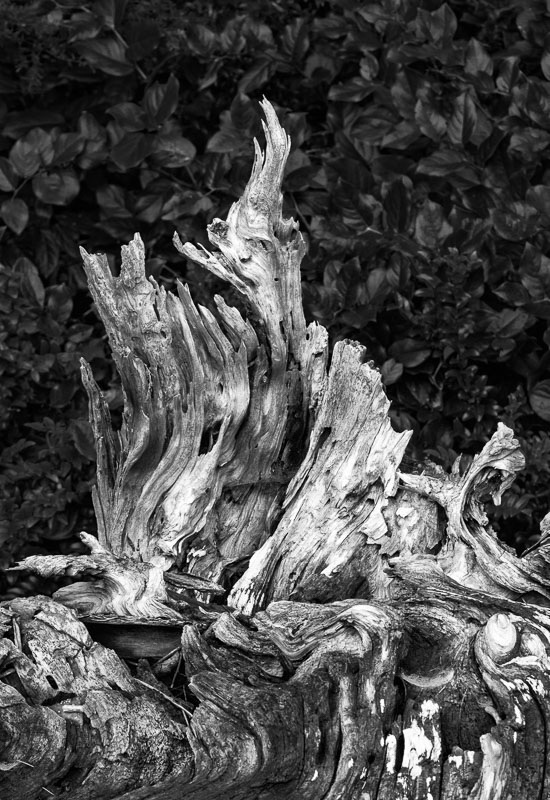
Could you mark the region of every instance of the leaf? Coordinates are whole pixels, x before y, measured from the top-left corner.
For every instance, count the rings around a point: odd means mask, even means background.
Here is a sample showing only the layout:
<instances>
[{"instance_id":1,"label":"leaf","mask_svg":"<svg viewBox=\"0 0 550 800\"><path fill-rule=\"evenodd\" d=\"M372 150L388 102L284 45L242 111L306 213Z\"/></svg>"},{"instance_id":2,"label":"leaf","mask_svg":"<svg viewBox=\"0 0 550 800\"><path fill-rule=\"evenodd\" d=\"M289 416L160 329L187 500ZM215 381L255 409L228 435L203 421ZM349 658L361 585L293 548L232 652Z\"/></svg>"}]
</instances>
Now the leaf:
<instances>
[{"instance_id":1,"label":"leaf","mask_svg":"<svg viewBox=\"0 0 550 800\"><path fill-rule=\"evenodd\" d=\"M506 282L495 288L491 289L494 294L502 299L507 303L514 306L520 306L524 305L530 301L530 297L528 292L520 283L512 282Z\"/></svg>"},{"instance_id":2,"label":"leaf","mask_svg":"<svg viewBox=\"0 0 550 800\"><path fill-rule=\"evenodd\" d=\"M111 184L96 191L96 199L103 215L107 218L129 219L133 216L126 206L126 196L124 190L119 186Z\"/></svg>"},{"instance_id":3,"label":"leaf","mask_svg":"<svg viewBox=\"0 0 550 800\"><path fill-rule=\"evenodd\" d=\"M531 127L526 127L524 128L516 129L512 135L508 147L508 152L517 155L526 163L537 161L539 154L547 148L550 143L550 132Z\"/></svg>"},{"instance_id":4,"label":"leaf","mask_svg":"<svg viewBox=\"0 0 550 800\"><path fill-rule=\"evenodd\" d=\"M85 141L84 151L78 160L78 164L82 169L87 170L94 166L105 161L108 157L107 146L107 134L104 128L100 125L92 114L85 111L80 116L78 123L78 129Z\"/></svg>"},{"instance_id":5,"label":"leaf","mask_svg":"<svg viewBox=\"0 0 550 800\"><path fill-rule=\"evenodd\" d=\"M275 73L277 70L277 65L271 56L264 56L257 60L245 73L239 82L238 87L238 91L242 93L248 93L258 89L265 85Z\"/></svg>"},{"instance_id":6,"label":"leaf","mask_svg":"<svg viewBox=\"0 0 550 800\"><path fill-rule=\"evenodd\" d=\"M153 194L148 194L144 195L141 195L137 200L134 207L134 211L138 219L142 220L148 224L152 224L158 220L161 216L165 200L161 195Z\"/></svg>"},{"instance_id":7,"label":"leaf","mask_svg":"<svg viewBox=\"0 0 550 800\"><path fill-rule=\"evenodd\" d=\"M216 83L218 78L218 74L223 65L222 60L218 58L211 61L205 73L197 85L197 90L200 92Z\"/></svg>"},{"instance_id":8,"label":"leaf","mask_svg":"<svg viewBox=\"0 0 550 800\"><path fill-rule=\"evenodd\" d=\"M50 390L48 402L51 407L60 408L69 404L77 389L74 381L66 381L68 380L54 383Z\"/></svg>"},{"instance_id":9,"label":"leaf","mask_svg":"<svg viewBox=\"0 0 550 800\"><path fill-rule=\"evenodd\" d=\"M223 129L214 134L209 140L206 147L207 152L220 153L229 153L240 149L243 145L243 139L242 134L232 127Z\"/></svg>"},{"instance_id":10,"label":"leaf","mask_svg":"<svg viewBox=\"0 0 550 800\"><path fill-rule=\"evenodd\" d=\"M535 384L529 393L529 402L534 412L540 417L546 421L550 421L550 380L546 379Z\"/></svg>"},{"instance_id":11,"label":"leaf","mask_svg":"<svg viewBox=\"0 0 550 800\"><path fill-rule=\"evenodd\" d=\"M48 110L34 109L21 112L12 112L8 114L2 128L2 135L12 138L19 138L32 128L50 125L61 125L66 122L62 114Z\"/></svg>"},{"instance_id":12,"label":"leaf","mask_svg":"<svg viewBox=\"0 0 550 800\"><path fill-rule=\"evenodd\" d=\"M41 128L34 128L28 132L20 141L31 147L39 155L42 165L49 166L53 160L54 152L53 138L56 131L48 132Z\"/></svg>"},{"instance_id":13,"label":"leaf","mask_svg":"<svg viewBox=\"0 0 550 800\"><path fill-rule=\"evenodd\" d=\"M393 358L392 358L385 361L382 365L381 369L382 379L385 386L392 385L400 379L403 373L403 364L398 362Z\"/></svg>"},{"instance_id":14,"label":"leaf","mask_svg":"<svg viewBox=\"0 0 550 800\"><path fill-rule=\"evenodd\" d=\"M112 29L119 26L123 19L128 0L95 0L92 6L92 12L97 16L101 18L106 26Z\"/></svg>"},{"instance_id":15,"label":"leaf","mask_svg":"<svg viewBox=\"0 0 550 800\"><path fill-rule=\"evenodd\" d=\"M45 299L45 289L36 266L26 257L19 257L14 264L14 271L22 276L22 285L27 295L35 300L38 305L43 307Z\"/></svg>"},{"instance_id":16,"label":"leaf","mask_svg":"<svg viewBox=\"0 0 550 800\"><path fill-rule=\"evenodd\" d=\"M50 277L56 270L58 266L60 253L60 244L57 236L50 230L42 230L35 247L35 260L42 274L46 277Z\"/></svg>"},{"instance_id":17,"label":"leaf","mask_svg":"<svg viewBox=\"0 0 550 800\"><path fill-rule=\"evenodd\" d=\"M73 162L77 156L81 153L85 145L85 139L78 133L61 133L54 138L53 145L53 157L51 161L52 166L64 166Z\"/></svg>"},{"instance_id":18,"label":"leaf","mask_svg":"<svg viewBox=\"0 0 550 800\"><path fill-rule=\"evenodd\" d=\"M121 128L128 132L135 132L143 130L146 124L144 111L140 106L132 102L123 102L107 108L107 111L115 120Z\"/></svg>"},{"instance_id":19,"label":"leaf","mask_svg":"<svg viewBox=\"0 0 550 800\"><path fill-rule=\"evenodd\" d=\"M473 186L479 184L480 180L475 170L473 163L469 160L465 154L456 151L442 149L433 153L429 156L420 160L417 167L417 172L435 177L441 177L455 180L459 178L463 181Z\"/></svg>"},{"instance_id":20,"label":"leaf","mask_svg":"<svg viewBox=\"0 0 550 800\"><path fill-rule=\"evenodd\" d=\"M29 212L27 204L19 198L15 198L4 201L0 207L0 215L11 230L19 236L26 227L29 219Z\"/></svg>"},{"instance_id":21,"label":"leaf","mask_svg":"<svg viewBox=\"0 0 550 800\"><path fill-rule=\"evenodd\" d=\"M523 331L528 320L528 314L521 310L508 308L493 314L487 328L493 333L500 337L513 338Z\"/></svg>"},{"instance_id":22,"label":"leaf","mask_svg":"<svg viewBox=\"0 0 550 800\"><path fill-rule=\"evenodd\" d=\"M362 77L357 76L344 83L337 84L330 87L328 95L328 99L332 101L343 102L360 102L366 98L374 92L376 86Z\"/></svg>"},{"instance_id":23,"label":"leaf","mask_svg":"<svg viewBox=\"0 0 550 800\"><path fill-rule=\"evenodd\" d=\"M273 47L275 43L272 30L268 25L249 15L246 19L242 28L242 31L248 43L255 49L264 49L269 47Z\"/></svg>"},{"instance_id":24,"label":"leaf","mask_svg":"<svg viewBox=\"0 0 550 800\"><path fill-rule=\"evenodd\" d=\"M157 23L151 20L142 20L144 21L135 22L124 26L124 37L128 45L128 58L134 61L138 61L152 54L158 46L161 36L161 32Z\"/></svg>"},{"instance_id":25,"label":"leaf","mask_svg":"<svg viewBox=\"0 0 550 800\"><path fill-rule=\"evenodd\" d=\"M24 178L30 177L36 173L41 165L41 160L39 154L32 144L28 143L21 139L14 144L9 153L9 160L14 171L20 176Z\"/></svg>"},{"instance_id":26,"label":"leaf","mask_svg":"<svg viewBox=\"0 0 550 800\"><path fill-rule=\"evenodd\" d=\"M134 168L143 162L151 153L153 148L152 137L144 133L134 132L125 135L111 150L110 155L113 162L121 169L125 171Z\"/></svg>"},{"instance_id":27,"label":"leaf","mask_svg":"<svg viewBox=\"0 0 550 800\"><path fill-rule=\"evenodd\" d=\"M285 175L284 184L284 191L294 192L297 191L304 191L311 187L319 173L319 167L316 165L305 165L293 170Z\"/></svg>"},{"instance_id":28,"label":"leaf","mask_svg":"<svg viewBox=\"0 0 550 800\"><path fill-rule=\"evenodd\" d=\"M525 198L526 202L531 206L537 209L541 213L550 218L550 186L539 184L540 185L530 186L526 193Z\"/></svg>"},{"instance_id":29,"label":"leaf","mask_svg":"<svg viewBox=\"0 0 550 800\"><path fill-rule=\"evenodd\" d=\"M103 37L105 38L78 42L73 44L74 49L83 57L92 68L96 68L109 75L118 76L123 76L131 74L134 70L133 65L128 62L126 58L126 49L119 40L112 37Z\"/></svg>"},{"instance_id":30,"label":"leaf","mask_svg":"<svg viewBox=\"0 0 550 800\"><path fill-rule=\"evenodd\" d=\"M311 25L310 19L303 17L297 17L285 26L281 39L281 51L294 64L301 61L309 48L310 42L309 32Z\"/></svg>"},{"instance_id":31,"label":"leaf","mask_svg":"<svg viewBox=\"0 0 550 800\"><path fill-rule=\"evenodd\" d=\"M410 215L410 194L411 184L409 179L401 178L392 182L384 198L383 203L386 214L387 225L393 230L401 232L405 231L408 226ZM407 186L404 184L407 180Z\"/></svg>"},{"instance_id":32,"label":"leaf","mask_svg":"<svg viewBox=\"0 0 550 800\"><path fill-rule=\"evenodd\" d=\"M176 133L172 134L162 134L155 137L153 141L153 159L155 163L167 168L175 168L183 166L191 162L194 158L196 154L196 149L192 142L186 138Z\"/></svg>"},{"instance_id":33,"label":"leaf","mask_svg":"<svg viewBox=\"0 0 550 800\"><path fill-rule=\"evenodd\" d=\"M431 349L423 342L410 338L404 338L393 343L388 350L389 354L397 361L407 368L412 368L418 366L426 360L431 355Z\"/></svg>"},{"instance_id":34,"label":"leaf","mask_svg":"<svg viewBox=\"0 0 550 800\"><path fill-rule=\"evenodd\" d=\"M418 209L415 222L415 239L422 245L426 247L435 249L439 247L452 232L452 227L445 218L442 206L435 202L430 200L425 200L422 206Z\"/></svg>"},{"instance_id":35,"label":"leaf","mask_svg":"<svg viewBox=\"0 0 550 800\"><path fill-rule=\"evenodd\" d=\"M546 256L537 248L528 241L525 245L520 266L520 277L522 285L527 289L533 301L539 301L545 299L550 296L550 259Z\"/></svg>"},{"instance_id":36,"label":"leaf","mask_svg":"<svg viewBox=\"0 0 550 800\"><path fill-rule=\"evenodd\" d=\"M546 49L542 57L540 62L542 71L546 79L550 81L550 52Z\"/></svg>"},{"instance_id":37,"label":"leaf","mask_svg":"<svg viewBox=\"0 0 550 800\"><path fill-rule=\"evenodd\" d=\"M510 93L519 80L520 74L520 59L518 55L505 58L500 62L499 74L496 80L496 87L501 92Z\"/></svg>"},{"instance_id":38,"label":"leaf","mask_svg":"<svg viewBox=\"0 0 550 800\"><path fill-rule=\"evenodd\" d=\"M46 307L54 319L63 325L70 318L73 308L73 301L67 284L63 283L55 286L50 286L48 293L48 298L46 302Z\"/></svg>"},{"instance_id":39,"label":"leaf","mask_svg":"<svg viewBox=\"0 0 550 800\"><path fill-rule=\"evenodd\" d=\"M259 124L259 115L256 103L253 103L251 99L244 93L238 92L231 104L230 111L230 120L234 128L248 135L250 135Z\"/></svg>"},{"instance_id":40,"label":"leaf","mask_svg":"<svg viewBox=\"0 0 550 800\"><path fill-rule=\"evenodd\" d=\"M361 59L359 63L360 75L364 80L369 81L375 78L378 74L380 66L377 58L370 53L366 53Z\"/></svg>"},{"instance_id":41,"label":"leaf","mask_svg":"<svg viewBox=\"0 0 550 800\"><path fill-rule=\"evenodd\" d=\"M422 18L422 22L434 43L448 43L452 40L457 28L457 19L454 13L447 3L443 3L438 9L430 13L423 11Z\"/></svg>"},{"instance_id":42,"label":"leaf","mask_svg":"<svg viewBox=\"0 0 550 800\"><path fill-rule=\"evenodd\" d=\"M539 319L550 320L550 299L545 299L540 301L530 302L525 304L524 309L527 313L533 315Z\"/></svg>"},{"instance_id":43,"label":"leaf","mask_svg":"<svg viewBox=\"0 0 550 800\"><path fill-rule=\"evenodd\" d=\"M69 42L73 43L80 40L88 40L96 38L103 28L102 20L93 14L87 11L72 14L70 20L70 35Z\"/></svg>"},{"instance_id":44,"label":"leaf","mask_svg":"<svg viewBox=\"0 0 550 800\"><path fill-rule=\"evenodd\" d=\"M284 115L283 126L291 139L291 145L293 150L299 149L311 133L307 120L307 115L303 112L289 112Z\"/></svg>"},{"instance_id":45,"label":"leaf","mask_svg":"<svg viewBox=\"0 0 550 800\"><path fill-rule=\"evenodd\" d=\"M179 91L179 82L172 73L165 85L155 83L146 90L142 103L149 127L160 127L175 111L178 105Z\"/></svg>"},{"instance_id":46,"label":"leaf","mask_svg":"<svg viewBox=\"0 0 550 800\"><path fill-rule=\"evenodd\" d=\"M490 213L492 223L497 234L504 239L511 241L521 241L529 238L534 234L538 227L539 218L537 210L528 204L517 201L511 204L510 210L496 209L492 209Z\"/></svg>"},{"instance_id":47,"label":"leaf","mask_svg":"<svg viewBox=\"0 0 550 800\"><path fill-rule=\"evenodd\" d=\"M478 153L481 160L486 160L486 154L490 152L490 148L494 145L493 153L502 138L504 133L494 126L492 118L484 112L481 108L476 106L476 121L475 128L470 137L470 143L479 148ZM480 147L487 142L485 148Z\"/></svg>"},{"instance_id":48,"label":"leaf","mask_svg":"<svg viewBox=\"0 0 550 800\"><path fill-rule=\"evenodd\" d=\"M421 98L417 100L415 107L415 120L423 134L427 136L438 143L446 131L448 123L446 118L434 107L429 98Z\"/></svg>"},{"instance_id":49,"label":"leaf","mask_svg":"<svg viewBox=\"0 0 550 800\"><path fill-rule=\"evenodd\" d=\"M42 202L54 205L66 205L72 201L78 194L80 190L80 183L76 174L73 170L65 169L48 172L43 172L33 178L32 184L34 193Z\"/></svg>"},{"instance_id":50,"label":"leaf","mask_svg":"<svg viewBox=\"0 0 550 800\"><path fill-rule=\"evenodd\" d=\"M357 140L364 143L375 144L381 141L388 133L394 129L397 122L393 114L390 110L373 105L354 120L352 124L346 132L353 140Z\"/></svg>"},{"instance_id":51,"label":"leaf","mask_svg":"<svg viewBox=\"0 0 550 800\"><path fill-rule=\"evenodd\" d=\"M417 99L416 95L420 88L419 76L414 75L407 69L401 68L397 73L390 88L391 97L395 107L402 117L406 119L414 119L415 113L415 106Z\"/></svg>"},{"instance_id":52,"label":"leaf","mask_svg":"<svg viewBox=\"0 0 550 800\"><path fill-rule=\"evenodd\" d=\"M4 157L0 157L0 191L9 192L13 191L17 186L20 179L8 159Z\"/></svg>"},{"instance_id":53,"label":"leaf","mask_svg":"<svg viewBox=\"0 0 550 800\"><path fill-rule=\"evenodd\" d=\"M188 28L189 33L188 36L189 47L192 54L197 55L206 60L211 59L219 41L219 37L210 29L204 25L198 22L190 22Z\"/></svg>"},{"instance_id":54,"label":"leaf","mask_svg":"<svg viewBox=\"0 0 550 800\"><path fill-rule=\"evenodd\" d=\"M469 142L476 127L477 117L477 113L475 104L469 92L462 92L454 101L453 113L449 122L447 133L452 143L459 145L465 145Z\"/></svg>"},{"instance_id":55,"label":"leaf","mask_svg":"<svg viewBox=\"0 0 550 800\"><path fill-rule=\"evenodd\" d=\"M476 76L481 73L490 76L493 74L493 63L491 58L481 43L476 38L471 38L466 48L465 55L465 62L464 69L465 73L472 76Z\"/></svg>"},{"instance_id":56,"label":"leaf","mask_svg":"<svg viewBox=\"0 0 550 800\"><path fill-rule=\"evenodd\" d=\"M88 420L80 419L78 420L71 420L70 425L70 429L75 447L79 454L91 462L96 461L96 454L92 429Z\"/></svg>"},{"instance_id":57,"label":"leaf","mask_svg":"<svg viewBox=\"0 0 550 800\"><path fill-rule=\"evenodd\" d=\"M421 132L419 128L413 120L406 119L397 124L392 130L384 135L380 147L397 149L402 150L406 149L420 138Z\"/></svg>"},{"instance_id":58,"label":"leaf","mask_svg":"<svg viewBox=\"0 0 550 800\"><path fill-rule=\"evenodd\" d=\"M94 329L92 325L87 325L83 323L76 323L67 330L67 337L70 342L79 344L88 341L92 338Z\"/></svg>"}]
</instances>

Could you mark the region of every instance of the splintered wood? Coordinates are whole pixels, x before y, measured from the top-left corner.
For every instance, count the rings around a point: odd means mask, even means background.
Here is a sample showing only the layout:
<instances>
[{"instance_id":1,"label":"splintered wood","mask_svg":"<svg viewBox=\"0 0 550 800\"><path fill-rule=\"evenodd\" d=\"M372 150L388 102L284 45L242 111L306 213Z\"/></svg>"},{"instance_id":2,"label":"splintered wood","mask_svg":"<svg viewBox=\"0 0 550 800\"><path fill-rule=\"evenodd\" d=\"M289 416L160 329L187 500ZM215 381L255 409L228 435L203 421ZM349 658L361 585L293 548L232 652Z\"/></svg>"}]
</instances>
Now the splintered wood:
<instances>
[{"instance_id":1,"label":"splintered wood","mask_svg":"<svg viewBox=\"0 0 550 800\"><path fill-rule=\"evenodd\" d=\"M498 502L524 461L512 431L502 424L466 471L457 463L450 474L433 465L409 474L399 468L411 433L393 431L380 374L360 344L341 340L329 354L327 330L315 323L306 325L302 308L299 265L306 249L296 221L283 218L281 187L290 144L272 106L264 100L266 152L255 142L255 161L248 187L225 221L214 220L208 230L213 252L174 240L181 253L232 286L242 297L247 316L216 296L212 311L195 304L186 286L173 295L145 276L145 248L138 234L122 251L120 275L113 278L105 257L82 252L91 292L105 325L125 396L122 429L113 432L109 411L88 364L81 365L97 452L97 483L94 493L99 538L82 533L89 555L32 556L18 566L44 575L84 578L57 591L58 603L41 596L0 606L0 794L14 800L31 800L48 794L73 800L229 800L515 800L550 797L550 521L543 520L541 542L521 557L497 539L484 508L489 497ZM113 651L93 642L73 610L94 619L179 625L182 643L151 665L143 660L127 668ZM184 700L170 692L179 678L188 689Z\"/></svg>"}]
</instances>

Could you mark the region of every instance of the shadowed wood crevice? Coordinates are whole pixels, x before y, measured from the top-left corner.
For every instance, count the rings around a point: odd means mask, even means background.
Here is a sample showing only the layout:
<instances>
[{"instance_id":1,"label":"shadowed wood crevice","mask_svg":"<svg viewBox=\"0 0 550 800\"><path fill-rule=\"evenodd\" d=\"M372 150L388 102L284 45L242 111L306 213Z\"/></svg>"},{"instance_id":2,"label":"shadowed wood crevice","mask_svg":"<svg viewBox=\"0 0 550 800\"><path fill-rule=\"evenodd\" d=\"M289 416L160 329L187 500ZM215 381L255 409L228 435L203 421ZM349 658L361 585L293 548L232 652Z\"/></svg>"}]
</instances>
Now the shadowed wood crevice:
<instances>
[{"instance_id":1,"label":"shadowed wood crevice","mask_svg":"<svg viewBox=\"0 0 550 800\"><path fill-rule=\"evenodd\" d=\"M336 343L330 361L326 329L303 318L299 267L306 248L296 222L282 218L281 184L290 144L272 106L264 100L266 148L257 145L250 184L225 221L214 220L208 229L212 252L175 240L180 252L231 285L251 311L248 319L217 296L212 311L195 304L186 286L171 294L146 277L144 245L138 235L123 249L120 275L113 278L105 257L82 252L91 292L105 325L124 392L123 426L114 432L105 401L86 362L82 365L98 459L94 500L99 537L80 534L91 553L81 556L32 556L17 567L42 574L86 579L62 588L54 597L12 601L0 607L0 791L14 800L36 800L48 794L73 800L180 800L393 800L397 799L492 800L550 796L548 729L550 717L550 523L543 519L541 541L521 558L497 538L484 508L490 496L497 504L524 461L512 431L502 424L465 472L456 464L449 474L434 466L406 474L400 465L411 433L393 431L381 377L362 346L349 340ZM92 640L76 613L122 655ZM125 625L134 630L135 642L116 636Z\"/></svg>"}]
</instances>

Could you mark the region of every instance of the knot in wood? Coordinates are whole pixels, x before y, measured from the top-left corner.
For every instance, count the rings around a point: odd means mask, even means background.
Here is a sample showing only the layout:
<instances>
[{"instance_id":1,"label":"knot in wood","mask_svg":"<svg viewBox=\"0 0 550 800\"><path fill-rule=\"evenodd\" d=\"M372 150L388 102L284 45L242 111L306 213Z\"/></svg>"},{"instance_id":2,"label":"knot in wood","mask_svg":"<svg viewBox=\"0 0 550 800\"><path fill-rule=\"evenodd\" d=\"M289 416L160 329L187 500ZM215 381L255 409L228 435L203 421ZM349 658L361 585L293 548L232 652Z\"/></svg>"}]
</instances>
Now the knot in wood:
<instances>
[{"instance_id":1,"label":"knot in wood","mask_svg":"<svg viewBox=\"0 0 550 800\"><path fill-rule=\"evenodd\" d=\"M219 218L215 218L208 226L208 231L209 235L214 237L218 240L226 239L228 234L229 227L227 223Z\"/></svg>"},{"instance_id":2,"label":"knot in wood","mask_svg":"<svg viewBox=\"0 0 550 800\"><path fill-rule=\"evenodd\" d=\"M518 644L518 632L516 627L512 622L507 614L503 613L497 613L490 617L481 633L486 653L494 662L499 664L503 663L511 658Z\"/></svg>"}]
</instances>

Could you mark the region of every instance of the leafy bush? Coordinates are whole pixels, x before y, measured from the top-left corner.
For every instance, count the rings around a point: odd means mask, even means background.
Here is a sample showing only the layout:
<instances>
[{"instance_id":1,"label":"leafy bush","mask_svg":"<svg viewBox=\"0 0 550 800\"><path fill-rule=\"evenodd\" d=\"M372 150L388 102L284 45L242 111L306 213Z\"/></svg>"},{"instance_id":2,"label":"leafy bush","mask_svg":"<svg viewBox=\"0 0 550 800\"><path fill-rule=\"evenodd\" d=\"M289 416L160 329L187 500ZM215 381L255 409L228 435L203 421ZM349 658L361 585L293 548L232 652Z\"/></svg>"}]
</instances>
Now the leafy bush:
<instances>
[{"instance_id":1,"label":"leafy bush","mask_svg":"<svg viewBox=\"0 0 550 800\"><path fill-rule=\"evenodd\" d=\"M76 546L71 533L93 527L88 491L93 469L84 398L79 381L78 356L88 357L116 415L122 402L101 329L89 300L77 247L108 252L114 270L119 246L140 229L147 245L147 271L169 287L179 278L188 282L196 299L206 303L217 283L180 258L170 242L175 227L183 239L206 243L205 226L215 217L223 217L247 181L253 155L251 137L262 135L257 101L264 93L275 105L294 142L284 184L287 213L297 216L311 244L302 269L307 313L327 326L333 342L346 336L362 341L381 368L392 401L394 425L414 428L411 462L428 457L449 467L459 451L471 455L490 437L500 418L513 426L527 454L527 468L496 514L502 536L520 548L531 541L548 506L546 488L550 471L550 380L548 355L550 306L548 147L550 143L550 13L542 0L508 2L481 0L413 0L207 3L170 0L97 0L89 4L43 0L37 3L5 2L0 23L0 233L2 244L0 361L2 376L0 418L5 446L0 485L5 520L0 528L4 563L31 550Z\"/></svg>"}]
</instances>

